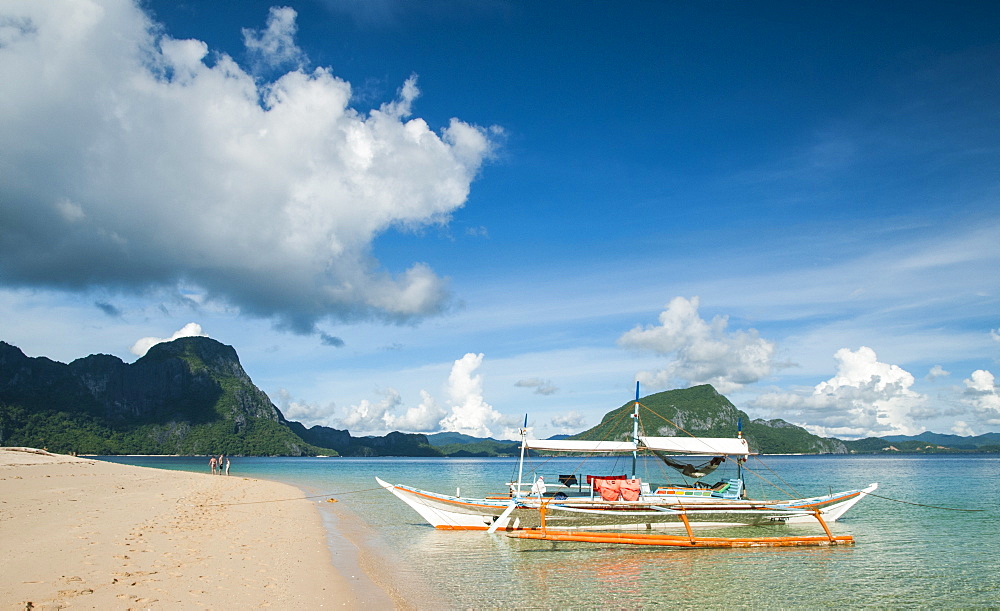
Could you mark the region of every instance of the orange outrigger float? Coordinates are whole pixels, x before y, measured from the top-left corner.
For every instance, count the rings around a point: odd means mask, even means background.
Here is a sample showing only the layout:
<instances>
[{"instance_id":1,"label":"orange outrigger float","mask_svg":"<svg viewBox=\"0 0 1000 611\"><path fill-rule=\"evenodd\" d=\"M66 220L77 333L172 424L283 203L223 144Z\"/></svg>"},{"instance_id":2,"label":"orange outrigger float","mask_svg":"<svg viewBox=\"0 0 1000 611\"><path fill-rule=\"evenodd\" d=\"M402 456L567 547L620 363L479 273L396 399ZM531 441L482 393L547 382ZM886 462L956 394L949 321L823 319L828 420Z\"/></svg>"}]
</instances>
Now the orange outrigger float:
<instances>
[{"instance_id":1,"label":"orange outrigger float","mask_svg":"<svg viewBox=\"0 0 1000 611\"><path fill-rule=\"evenodd\" d=\"M852 536L831 536L749 537L745 538L725 537L686 537L674 535L617 533L585 533L566 531L518 531L507 534L512 538L558 541L605 543L700 548L721 548L803 546L853 545L854 541Z\"/></svg>"},{"instance_id":2,"label":"orange outrigger float","mask_svg":"<svg viewBox=\"0 0 1000 611\"><path fill-rule=\"evenodd\" d=\"M539 528L507 532L508 536L514 538L553 541L603 543L699 548L719 548L815 546L854 545L854 537L847 535L835 535L830 531L819 510L813 510L813 514L825 532L825 536L731 537L702 537L694 535L685 510L677 510L678 517L684 525L687 535L675 535L628 532L593 532L558 530L549 530L546 526L546 504L539 505L540 523Z\"/></svg>"}]
</instances>

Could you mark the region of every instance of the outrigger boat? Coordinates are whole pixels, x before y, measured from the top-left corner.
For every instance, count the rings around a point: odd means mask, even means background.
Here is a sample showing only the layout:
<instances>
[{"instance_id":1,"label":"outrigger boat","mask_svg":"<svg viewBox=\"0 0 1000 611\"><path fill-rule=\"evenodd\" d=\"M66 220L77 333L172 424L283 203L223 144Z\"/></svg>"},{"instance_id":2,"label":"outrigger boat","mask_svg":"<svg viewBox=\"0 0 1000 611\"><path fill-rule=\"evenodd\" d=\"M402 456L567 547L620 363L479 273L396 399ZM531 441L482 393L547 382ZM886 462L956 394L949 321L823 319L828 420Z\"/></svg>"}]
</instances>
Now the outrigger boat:
<instances>
[{"instance_id":1,"label":"outrigger boat","mask_svg":"<svg viewBox=\"0 0 1000 611\"><path fill-rule=\"evenodd\" d=\"M639 391L637 383L631 441L534 440L527 438L527 425L521 429L521 445L517 481L508 483L508 494L480 498L454 496L386 482L376 476L376 481L438 529L502 531L519 538L695 547L799 545L836 545L854 542L850 536L834 536L828 528L860 500L877 489L878 484L815 497L781 500L755 500L747 497L743 474L745 461L754 454L739 429L735 438L675 437L644 436L639 431ZM585 483L574 475L558 475L559 485L551 488L539 477L524 478L525 457L532 451L553 453L632 455L632 475L586 475ZM651 452L689 478L699 480L715 470L721 463L731 460L737 464L735 477L710 483L652 485L635 476L638 453ZM757 537L695 537L692 528L800 524L821 524L825 536ZM685 535L668 535L654 532L683 527ZM689 462L678 460L678 456L699 457Z\"/></svg>"}]
</instances>

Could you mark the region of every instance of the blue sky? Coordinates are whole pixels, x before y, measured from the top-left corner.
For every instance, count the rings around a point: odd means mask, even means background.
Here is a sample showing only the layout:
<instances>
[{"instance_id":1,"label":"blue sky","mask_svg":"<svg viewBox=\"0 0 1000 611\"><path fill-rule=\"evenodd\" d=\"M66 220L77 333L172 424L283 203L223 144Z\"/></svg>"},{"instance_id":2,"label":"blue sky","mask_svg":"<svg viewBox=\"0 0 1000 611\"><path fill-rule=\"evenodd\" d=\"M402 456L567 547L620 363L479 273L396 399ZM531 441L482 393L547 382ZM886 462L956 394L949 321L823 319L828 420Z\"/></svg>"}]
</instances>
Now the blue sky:
<instances>
[{"instance_id":1,"label":"blue sky","mask_svg":"<svg viewBox=\"0 0 1000 611\"><path fill-rule=\"evenodd\" d=\"M709 382L753 417L782 418L820 434L848 438L929 430L970 435L1000 430L1000 220L1000 63L999 6L987 2L929 3L545 2L188 2L7 2L0 9L0 176L0 338L29 353L66 362L93 353L112 353L130 362L157 340L200 333L236 347L247 372L290 419L366 433L453 430L484 436L508 437L526 412L537 436L580 431L628 399L637 378L647 393Z\"/></svg>"}]
</instances>

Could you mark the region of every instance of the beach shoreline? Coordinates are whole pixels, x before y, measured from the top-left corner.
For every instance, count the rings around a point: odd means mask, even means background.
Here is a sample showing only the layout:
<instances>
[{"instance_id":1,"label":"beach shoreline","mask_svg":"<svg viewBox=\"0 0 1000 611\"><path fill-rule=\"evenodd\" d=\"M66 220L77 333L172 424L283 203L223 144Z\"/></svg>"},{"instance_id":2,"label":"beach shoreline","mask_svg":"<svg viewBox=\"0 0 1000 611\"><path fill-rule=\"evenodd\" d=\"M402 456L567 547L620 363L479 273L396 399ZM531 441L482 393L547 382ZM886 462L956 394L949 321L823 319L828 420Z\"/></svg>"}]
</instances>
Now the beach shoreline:
<instances>
[{"instance_id":1,"label":"beach shoreline","mask_svg":"<svg viewBox=\"0 0 1000 611\"><path fill-rule=\"evenodd\" d=\"M405 606L397 595L391 596L365 576L356 554L336 557L320 512L298 487L278 482L244 477L204 474L137 467L28 449L0 448L0 556L4 562L0 599L3 608L240 608L244 607L305 608L375 606L381 609Z\"/></svg>"},{"instance_id":2,"label":"beach shoreline","mask_svg":"<svg viewBox=\"0 0 1000 611\"><path fill-rule=\"evenodd\" d=\"M386 594L397 609L452 608L451 599L428 582L401 558L396 550L387 547L373 527L349 509L342 509L342 505L329 506L324 502L321 510L329 535L328 541L334 556L334 566L344 575L354 575L353 571L360 567L359 591L366 596L371 593ZM370 608L384 609L386 605L373 602Z\"/></svg>"}]
</instances>

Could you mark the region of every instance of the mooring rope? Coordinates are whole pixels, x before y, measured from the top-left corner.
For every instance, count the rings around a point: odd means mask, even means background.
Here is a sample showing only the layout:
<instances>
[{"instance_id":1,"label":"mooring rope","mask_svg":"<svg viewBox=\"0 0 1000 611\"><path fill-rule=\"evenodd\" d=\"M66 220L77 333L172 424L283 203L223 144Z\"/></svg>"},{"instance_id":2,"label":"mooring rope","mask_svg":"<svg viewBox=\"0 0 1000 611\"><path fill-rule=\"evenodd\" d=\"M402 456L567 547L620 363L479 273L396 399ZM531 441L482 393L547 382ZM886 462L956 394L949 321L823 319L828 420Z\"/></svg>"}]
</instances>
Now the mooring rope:
<instances>
[{"instance_id":1,"label":"mooring rope","mask_svg":"<svg viewBox=\"0 0 1000 611\"><path fill-rule=\"evenodd\" d=\"M758 474L751 469L744 468L744 470L752 473L777 489L780 490L789 496L789 498L802 497L803 495L797 491L795 487L790 484L761 459L758 455L752 455L757 464L768 470L771 474L783 483L791 492L782 488Z\"/></svg>"},{"instance_id":2,"label":"mooring rope","mask_svg":"<svg viewBox=\"0 0 1000 611\"><path fill-rule=\"evenodd\" d=\"M969 512L981 512L986 510L984 509L978 509L956 508L917 503L888 497L872 493L865 493L867 495L885 500L900 503L907 504L915 506L938 509L950 511Z\"/></svg>"},{"instance_id":3,"label":"mooring rope","mask_svg":"<svg viewBox=\"0 0 1000 611\"><path fill-rule=\"evenodd\" d=\"M373 488L356 490L299 497L253 501L207 504L197 504L198 507L215 507L267 503L293 501L353 494L384 490L381 486Z\"/></svg>"}]
</instances>

